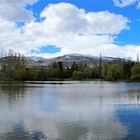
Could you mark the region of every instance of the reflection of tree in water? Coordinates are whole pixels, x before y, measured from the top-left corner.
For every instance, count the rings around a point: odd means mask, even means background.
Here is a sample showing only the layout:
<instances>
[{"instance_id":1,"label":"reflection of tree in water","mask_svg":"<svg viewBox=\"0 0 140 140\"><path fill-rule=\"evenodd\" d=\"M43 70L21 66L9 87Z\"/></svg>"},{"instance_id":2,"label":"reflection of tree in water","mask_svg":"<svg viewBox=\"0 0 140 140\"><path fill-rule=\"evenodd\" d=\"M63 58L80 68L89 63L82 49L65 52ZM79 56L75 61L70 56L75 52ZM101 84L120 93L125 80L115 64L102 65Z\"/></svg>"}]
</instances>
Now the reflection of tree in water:
<instances>
[{"instance_id":1,"label":"reflection of tree in water","mask_svg":"<svg viewBox=\"0 0 140 140\"><path fill-rule=\"evenodd\" d=\"M137 104L139 104L140 100L140 91L138 89L137 91L136 97L137 99Z\"/></svg>"},{"instance_id":2,"label":"reflection of tree in water","mask_svg":"<svg viewBox=\"0 0 140 140\"><path fill-rule=\"evenodd\" d=\"M0 98L1 96L0 100L3 100L5 103L5 100L7 100L10 106L14 103L14 104L17 103L18 100L18 102L22 101L26 92L25 90L26 90L25 86L26 88L25 84L11 83L3 83L5 84L0 84Z\"/></svg>"},{"instance_id":3,"label":"reflection of tree in water","mask_svg":"<svg viewBox=\"0 0 140 140\"><path fill-rule=\"evenodd\" d=\"M130 100L133 101L135 101L135 103L140 104L140 90L138 89L133 90L129 91L128 95Z\"/></svg>"},{"instance_id":4,"label":"reflection of tree in water","mask_svg":"<svg viewBox=\"0 0 140 140\"><path fill-rule=\"evenodd\" d=\"M19 97L23 97L25 92L25 84L23 83L20 84L16 83L6 83L4 84L0 84L0 89L1 93L7 94L9 98L10 97L13 98L16 97L14 98Z\"/></svg>"},{"instance_id":5,"label":"reflection of tree in water","mask_svg":"<svg viewBox=\"0 0 140 140\"><path fill-rule=\"evenodd\" d=\"M3 136L3 140L47 140L47 138L43 132L39 131L34 131L31 133L27 132L22 124L19 124L15 126L13 132L7 134Z\"/></svg>"},{"instance_id":6,"label":"reflection of tree in water","mask_svg":"<svg viewBox=\"0 0 140 140\"><path fill-rule=\"evenodd\" d=\"M0 97L6 97L7 100L8 98L8 102L11 103L14 101L18 101L23 100L23 99L26 93L27 95L28 91L34 90L36 88L41 87L43 86L39 86L34 84L34 85L26 83L18 82L20 83L14 82L3 82L5 83L0 83ZM3 99L1 98L0 98L1 100ZM30 87L30 90L29 89Z\"/></svg>"}]
</instances>

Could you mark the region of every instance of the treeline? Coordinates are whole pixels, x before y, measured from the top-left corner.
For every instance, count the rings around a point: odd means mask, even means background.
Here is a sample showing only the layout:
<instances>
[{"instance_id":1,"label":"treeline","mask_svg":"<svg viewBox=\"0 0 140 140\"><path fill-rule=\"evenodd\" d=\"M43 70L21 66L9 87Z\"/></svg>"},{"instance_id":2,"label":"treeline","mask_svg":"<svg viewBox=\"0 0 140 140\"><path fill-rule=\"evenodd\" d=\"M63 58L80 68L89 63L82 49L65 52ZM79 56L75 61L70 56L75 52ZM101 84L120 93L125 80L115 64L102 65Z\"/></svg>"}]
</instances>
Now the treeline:
<instances>
[{"instance_id":1,"label":"treeline","mask_svg":"<svg viewBox=\"0 0 140 140\"><path fill-rule=\"evenodd\" d=\"M1 56L0 61L0 80L8 80L23 81L27 80L34 81L58 80L72 79L75 80L97 79L115 81L125 80L123 81L129 80L133 80L140 81L140 64L139 62L135 62L128 60L123 60L111 61L108 63L104 63L102 62L102 58L100 56L99 62L94 63L90 64L84 63L80 63L78 64L74 62L73 63L70 67L65 67L62 62L58 62L53 64L49 66L40 66L28 67L26 58L20 54L15 53L12 51L10 51L4 55Z\"/></svg>"}]
</instances>

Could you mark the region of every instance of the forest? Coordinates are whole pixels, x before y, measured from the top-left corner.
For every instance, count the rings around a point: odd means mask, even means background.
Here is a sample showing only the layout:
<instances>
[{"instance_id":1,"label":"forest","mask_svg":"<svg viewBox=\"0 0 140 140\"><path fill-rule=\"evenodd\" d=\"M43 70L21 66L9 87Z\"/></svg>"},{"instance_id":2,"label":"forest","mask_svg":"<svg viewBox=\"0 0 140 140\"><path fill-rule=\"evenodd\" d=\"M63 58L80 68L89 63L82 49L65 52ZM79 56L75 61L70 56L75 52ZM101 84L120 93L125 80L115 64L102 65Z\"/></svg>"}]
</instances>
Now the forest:
<instances>
[{"instance_id":1,"label":"forest","mask_svg":"<svg viewBox=\"0 0 140 140\"><path fill-rule=\"evenodd\" d=\"M104 63L103 64L101 56L98 62L92 64L82 63L82 62L77 64L76 62L72 62L74 63L69 67L65 67L61 61L51 64L53 65L45 66L36 66L28 67L26 57L25 57L19 53L16 53L12 51L7 52L9 53L1 53L0 64L0 80L3 81L37 81L58 80L96 80L119 81L140 81L140 66L139 59L137 62L129 60L117 61L111 61L108 63Z\"/></svg>"}]
</instances>

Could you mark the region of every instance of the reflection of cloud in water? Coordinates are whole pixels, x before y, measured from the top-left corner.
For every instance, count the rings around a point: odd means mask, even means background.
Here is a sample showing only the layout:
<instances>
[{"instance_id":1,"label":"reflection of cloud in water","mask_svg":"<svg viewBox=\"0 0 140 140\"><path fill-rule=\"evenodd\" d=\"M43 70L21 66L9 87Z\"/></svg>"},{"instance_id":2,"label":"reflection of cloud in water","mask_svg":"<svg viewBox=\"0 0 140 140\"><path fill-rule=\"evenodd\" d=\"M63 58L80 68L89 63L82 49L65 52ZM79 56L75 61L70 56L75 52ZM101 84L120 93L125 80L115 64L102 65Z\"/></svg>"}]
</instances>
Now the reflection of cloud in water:
<instances>
[{"instance_id":1,"label":"reflection of cloud in water","mask_svg":"<svg viewBox=\"0 0 140 140\"><path fill-rule=\"evenodd\" d=\"M124 87L118 88L118 86L108 84L106 85L83 84L82 86L79 84L74 85L70 84L64 85L48 85L41 87L31 88L29 87L24 90L24 96L20 100L16 100L9 105L9 94L0 94L0 135L5 136L10 133L13 135L16 127L20 123L26 133L21 133L27 135L29 139L33 137L32 133L37 133L41 135L45 135L49 140L54 140L58 139L63 140L84 140L82 139L91 140L101 140L124 139L128 134L127 127L120 122L116 116L115 108L116 109L115 104L122 103L126 104L128 103L130 104L137 103L138 92L132 91L133 95Z\"/></svg>"},{"instance_id":2,"label":"reflection of cloud in water","mask_svg":"<svg viewBox=\"0 0 140 140\"><path fill-rule=\"evenodd\" d=\"M35 109L34 111L30 112L28 115L26 108L25 108L20 112L18 112L22 114L16 114L16 118L10 116L12 115L8 114L7 115L6 120L8 120L11 124L10 132L13 132L13 128L15 127L15 124L22 123L24 126L27 132L30 134L34 131L38 130L42 132L47 136L49 140L54 140L58 138L62 140L76 140L81 139L79 140L85 139L90 140L99 139L101 140L106 139L110 140L113 139L122 138L126 136L127 135L127 131L125 127L121 126L121 125L117 119L113 117L113 110L112 106L108 105L103 105L102 107L98 104L90 104L90 106L88 106L86 102L86 104L81 102L81 106L77 104L66 105L66 104L59 106L59 111L57 112L45 112L45 110L41 110L41 112L35 112L38 114L34 114ZM10 131L5 129L5 131L9 132Z\"/></svg>"},{"instance_id":3,"label":"reflection of cloud in water","mask_svg":"<svg viewBox=\"0 0 140 140\"><path fill-rule=\"evenodd\" d=\"M113 117L113 108L109 106L104 106L101 111L100 107L99 109L99 105L97 105L93 107L89 107L88 109L79 109L81 110L79 112L75 111L78 110L73 107L75 106L72 106L73 112L75 112L76 113L72 114L72 111L66 110L68 111L63 112L64 114L63 120L59 119L57 123L57 127L59 131L60 137L62 137L64 139L71 140L71 137L69 136L73 136L72 137L76 135L78 130L80 140L82 137L88 140L92 140L96 139L103 140L105 139L110 140L114 139L123 138L127 135L127 131L125 127L121 126L121 125L117 119ZM74 116L73 120L70 119ZM79 133L79 129L83 129L80 131ZM75 138L75 140L78 139L78 138ZM74 133L75 135L72 134ZM87 108L87 106L85 107Z\"/></svg>"}]
</instances>

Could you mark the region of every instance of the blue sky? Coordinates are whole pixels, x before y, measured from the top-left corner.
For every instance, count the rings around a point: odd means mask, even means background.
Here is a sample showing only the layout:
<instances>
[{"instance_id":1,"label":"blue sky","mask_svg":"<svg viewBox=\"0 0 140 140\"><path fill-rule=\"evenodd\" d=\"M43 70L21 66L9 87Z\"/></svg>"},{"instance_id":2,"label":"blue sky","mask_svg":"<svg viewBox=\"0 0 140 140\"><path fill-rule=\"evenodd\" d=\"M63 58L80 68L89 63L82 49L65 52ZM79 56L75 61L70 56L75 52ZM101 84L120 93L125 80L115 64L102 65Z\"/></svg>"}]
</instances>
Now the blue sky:
<instances>
[{"instance_id":1,"label":"blue sky","mask_svg":"<svg viewBox=\"0 0 140 140\"><path fill-rule=\"evenodd\" d=\"M101 53L106 56L123 57L130 57L135 58L136 54L139 53L140 47L140 34L139 30L140 24L140 0L62 0L21 0L21 2L5 2L5 0L1 0L4 1L0 4L1 8L0 15L2 18L0 19L3 26L0 26L1 29L5 27L10 30L1 32L2 38L4 35L5 39L9 34L13 34L7 43L2 43L0 44L4 49L4 44L7 49L14 49L28 55L40 55L46 57L52 57L65 54L72 53L77 53L93 55L97 56ZM6 13L7 7L10 14ZM16 39L12 36L19 36ZM14 48L10 48L11 45ZM16 6L14 9L14 5ZM16 13L15 8L17 11Z\"/></svg>"}]
</instances>

